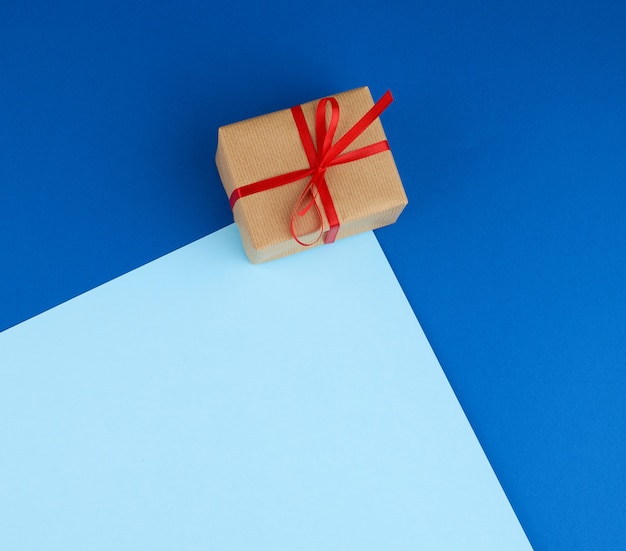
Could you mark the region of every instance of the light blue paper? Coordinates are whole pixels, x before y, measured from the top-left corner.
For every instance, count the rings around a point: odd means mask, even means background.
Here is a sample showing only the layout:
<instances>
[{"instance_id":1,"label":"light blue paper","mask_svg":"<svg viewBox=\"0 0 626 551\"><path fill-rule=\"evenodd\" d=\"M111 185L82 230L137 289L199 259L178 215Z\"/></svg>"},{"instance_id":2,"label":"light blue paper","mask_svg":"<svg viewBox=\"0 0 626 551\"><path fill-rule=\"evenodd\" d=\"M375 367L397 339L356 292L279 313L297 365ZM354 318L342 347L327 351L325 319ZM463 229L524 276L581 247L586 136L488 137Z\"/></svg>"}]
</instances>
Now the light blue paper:
<instances>
[{"instance_id":1,"label":"light blue paper","mask_svg":"<svg viewBox=\"0 0 626 551\"><path fill-rule=\"evenodd\" d=\"M360 550L516 550L531 548L381 249L372 232L257 267L249 264L243 254L235 225L219 231L0 334L0 549L73 549Z\"/></svg>"}]
</instances>

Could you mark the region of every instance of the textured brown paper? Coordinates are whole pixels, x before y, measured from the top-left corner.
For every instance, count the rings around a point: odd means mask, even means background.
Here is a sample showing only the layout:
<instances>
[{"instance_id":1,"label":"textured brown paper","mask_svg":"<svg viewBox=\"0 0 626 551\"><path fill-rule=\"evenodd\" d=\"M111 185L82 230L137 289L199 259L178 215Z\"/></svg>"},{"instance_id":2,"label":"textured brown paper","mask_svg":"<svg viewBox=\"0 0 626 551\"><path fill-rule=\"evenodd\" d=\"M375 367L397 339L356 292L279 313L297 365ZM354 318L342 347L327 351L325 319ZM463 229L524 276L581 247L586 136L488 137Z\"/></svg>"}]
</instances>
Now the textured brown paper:
<instances>
[{"instance_id":1,"label":"textured brown paper","mask_svg":"<svg viewBox=\"0 0 626 551\"><path fill-rule=\"evenodd\" d=\"M309 167L307 159L291 111L286 109L219 128L216 162L223 185L228 196L237 188L268 178ZM391 151L385 151L356 161L327 168L325 177L340 221L338 239L394 223L406 205L407 199ZM239 228L245 251L252 263L259 263L305 250L293 237L290 230L290 222L295 204L308 182L308 178L241 198L236 202L233 212L235 221ZM335 141L345 134L374 104L369 88L363 87L334 96L340 105L340 118ZM378 118L347 148L346 152L386 139L381 123ZM313 207L303 220L299 238L305 242L313 241L319 233L319 220ZM314 138L315 113L319 99L302 105L309 130ZM328 223L323 215L323 235L329 230ZM322 236L315 245L324 244Z\"/></svg>"}]
</instances>

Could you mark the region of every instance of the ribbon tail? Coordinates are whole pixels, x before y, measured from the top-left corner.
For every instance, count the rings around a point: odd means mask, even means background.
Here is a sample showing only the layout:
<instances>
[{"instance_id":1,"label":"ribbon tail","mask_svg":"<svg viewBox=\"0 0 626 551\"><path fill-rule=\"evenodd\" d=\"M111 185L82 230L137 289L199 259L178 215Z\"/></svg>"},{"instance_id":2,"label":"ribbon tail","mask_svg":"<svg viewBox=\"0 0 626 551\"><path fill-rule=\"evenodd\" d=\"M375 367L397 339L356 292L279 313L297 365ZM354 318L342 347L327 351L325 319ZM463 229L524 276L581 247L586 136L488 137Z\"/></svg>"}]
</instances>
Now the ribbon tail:
<instances>
[{"instance_id":1,"label":"ribbon tail","mask_svg":"<svg viewBox=\"0 0 626 551\"><path fill-rule=\"evenodd\" d=\"M390 91L387 91L361 119L341 137L329 151L326 157L332 159L336 157L340 154L361 134L373 123L392 102L393 98Z\"/></svg>"}]
</instances>

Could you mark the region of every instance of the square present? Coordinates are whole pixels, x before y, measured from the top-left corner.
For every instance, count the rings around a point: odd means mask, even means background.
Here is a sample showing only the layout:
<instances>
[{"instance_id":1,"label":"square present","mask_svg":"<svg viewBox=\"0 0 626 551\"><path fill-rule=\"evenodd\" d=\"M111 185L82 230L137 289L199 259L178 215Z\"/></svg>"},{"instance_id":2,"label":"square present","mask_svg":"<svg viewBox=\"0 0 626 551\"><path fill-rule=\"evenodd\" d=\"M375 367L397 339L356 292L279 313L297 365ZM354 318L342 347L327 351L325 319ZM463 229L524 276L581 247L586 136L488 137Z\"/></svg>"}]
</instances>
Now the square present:
<instances>
[{"instance_id":1,"label":"square present","mask_svg":"<svg viewBox=\"0 0 626 551\"><path fill-rule=\"evenodd\" d=\"M252 263L260 263L298 252L306 248L394 223L408 202L381 123L378 117L392 100L389 91L375 105L368 87L363 87L326 98L232 124L219 128L216 162L223 185L230 201L246 254Z\"/></svg>"}]
</instances>

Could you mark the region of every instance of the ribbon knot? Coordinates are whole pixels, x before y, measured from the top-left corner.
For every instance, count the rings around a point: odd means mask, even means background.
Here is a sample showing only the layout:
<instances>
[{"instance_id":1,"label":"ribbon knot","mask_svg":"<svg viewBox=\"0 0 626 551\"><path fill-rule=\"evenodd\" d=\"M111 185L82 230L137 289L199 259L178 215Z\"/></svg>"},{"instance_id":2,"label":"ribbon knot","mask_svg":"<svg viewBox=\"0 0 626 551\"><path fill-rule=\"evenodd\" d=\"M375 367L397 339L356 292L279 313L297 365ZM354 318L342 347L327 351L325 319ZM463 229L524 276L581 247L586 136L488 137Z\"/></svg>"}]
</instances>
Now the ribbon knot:
<instances>
[{"instance_id":1,"label":"ribbon knot","mask_svg":"<svg viewBox=\"0 0 626 551\"><path fill-rule=\"evenodd\" d=\"M344 154L345 149L375 121L394 99L388 90L379 101L340 138L333 144L334 137L339 123L340 109L336 99L332 97L321 99L317 106L315 120L315 144L310 133L301 106L294 106L291 110L309 166L305 168L242 186L234 190L230 197L230 207L234 208L235 203L243 197L308 178L310 179L295 204L291 216L290 227L292 236L300 245L309 246L316 244L323 234L323 217L316 198L319 198L330 227L323 241L328 244L334 242L340 227L340 223L326 180L326 172L332 166L352 162L390 149L386 139ZM313 242L307 243L300 240L295 228L296 219L305 215L314 205L319 219L319 233ZM330 104L330 118L327 123L327 108Z\"/></svg>"}]
</instances>

